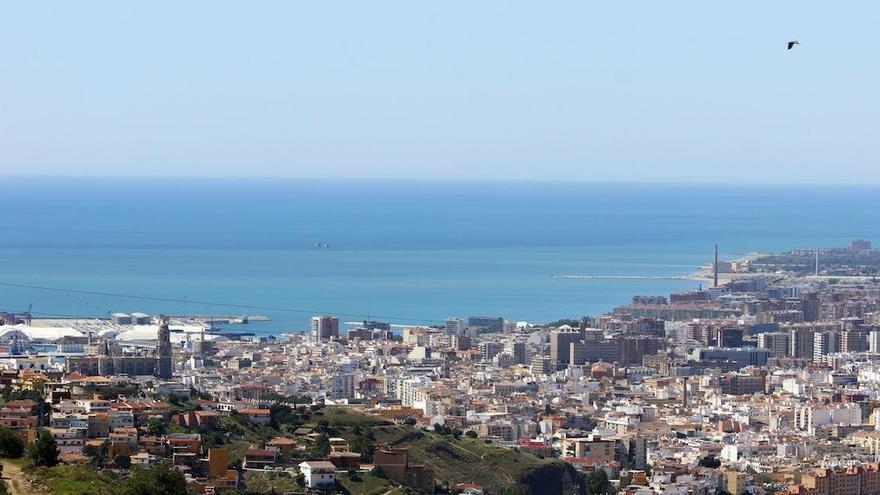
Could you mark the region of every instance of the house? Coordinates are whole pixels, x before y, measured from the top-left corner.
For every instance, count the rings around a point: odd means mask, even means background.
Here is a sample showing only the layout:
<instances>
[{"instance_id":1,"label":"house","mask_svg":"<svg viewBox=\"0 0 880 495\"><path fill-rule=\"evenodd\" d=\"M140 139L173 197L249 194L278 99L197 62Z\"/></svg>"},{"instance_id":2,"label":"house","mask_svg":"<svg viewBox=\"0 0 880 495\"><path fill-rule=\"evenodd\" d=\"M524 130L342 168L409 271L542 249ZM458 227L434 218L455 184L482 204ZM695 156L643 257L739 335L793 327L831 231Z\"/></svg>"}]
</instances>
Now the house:
<instances>
[{"instance_id":1,"label":"house","mask_svg":"<svg viewBox=\"0 0 880 495\"><path fill-rule=\"evenodd\" d=\"M374 461L374 465L382 469L387 478L402 484L422 491L429 492L433 491L434 483L432 473L423 465L418 465L410 464L408 456L408 449L386 447L378 450L375 455Z\"/></svg>"},{"instance_id":2,"label":"house","mask_svg":"<svg viewBox=\"0 0 880 495\"><path fill-rule=\"evenodd\" d=\"M174 418L175 422L180 425L203 430L208 430L216 428L219 422L220 413L213 411L190 411L185 413L179 414Z\"/></svg>"},{"instance_id":3,"label":"house","mask_svg":"<svg viewBox=\"0 0 880 495\"><path fill-rule=\"evenodd\" d=\"M291 452L297 447L298 443L295 439L283 437L276 437L267 442L267 447L275 448L280 452L285 454L289 454Z\"/></svg>"},{"instance_id":4,"label":"house","mask_svg":"<svg viewBox=\"0 0 880 495\"><path fill-rule=\"evenodd\" d=\"M351 451L348 442L343 438L336 437L332 437L328 439L331 450L331 452L346 452Z\"/></svg>"},{"instance_id":5,"label":"house","mask_svg":"<svg viewBox=\"0 0 880 495\"><path fill-rule=\"evenodd\" d=\"M474 483L461 483L454 486L454 489L462 495L484 495L484 490L482 486Z\"/></svg>"},{"instance_id":6,"label":"house","mask_svg":"<svg viewBox=\"0 0 880 495\"><path fill-rule=\"evenodd\" d=\"M270 409L244 409L238 412L243 415L252 423L257 424L268 424L270 421Z\"/></svg>"},{"instance_id":7,"label":"house","mask_svg":"<svg viewBox=\"0 0 880 495\"><path fill-rule=\"evenodd\" d=\"M336 468L330 461L304 461L298 465L305 478L307 487L314 488L324 486L331 486L335 484L335 474Z\"/></svg>"},{"instance_id":8,"label":"house","mask_svg":"<svg viewBox=\"0 0 880 495\"><path fill-rule=\"evenodd\" d=\"M167 442L173 454L182 453L190 453L197 454L201 452L201 435L197 433L173 433L166 436Z\"/></svg>"},{"instance_id":9,"label":"house","mask_svg":"<svg viewBox=\"0 0 880 495\"><path fill-rule=\"evenodd\" d=\"M130 456L132 465L137 465L145 467L157 463L157 456L146 452L141 452Z\"/></svg>"},{"instance_id":10,"label":"house","mask_svg":"<svg viewBox=\"0 0 880 495\"><path fill-rule=\"evenodd\" d=\"M54 428L50 427L49 431L53 438L56 442L58 451L62 454L69 453L80 453L85 443L86 435L86 429L82 428Z\"/></svg>"},{"instance_id":11,"label":"house","mask_svg":"<svg viewBox=\"0 0 880 495\"><path fill-rule=\"evenodd\" d=\"M267 466L271 466L275 464L277 457L277 451L264 449L253 448L249 448L245 451L245 455L243 467L246 469L261 469Z\"/></svg>"},{"instance_id":12,"label":"house","mask_svg":"<svg viewBox=\"0 0 880 495\"><path fill-rule=\"evenodd\" d=\"M360 462L361 454L354 452L333 452L328 455L328 460L340 469L358 469L360 466Z\"/></svg>"}]
</instances>

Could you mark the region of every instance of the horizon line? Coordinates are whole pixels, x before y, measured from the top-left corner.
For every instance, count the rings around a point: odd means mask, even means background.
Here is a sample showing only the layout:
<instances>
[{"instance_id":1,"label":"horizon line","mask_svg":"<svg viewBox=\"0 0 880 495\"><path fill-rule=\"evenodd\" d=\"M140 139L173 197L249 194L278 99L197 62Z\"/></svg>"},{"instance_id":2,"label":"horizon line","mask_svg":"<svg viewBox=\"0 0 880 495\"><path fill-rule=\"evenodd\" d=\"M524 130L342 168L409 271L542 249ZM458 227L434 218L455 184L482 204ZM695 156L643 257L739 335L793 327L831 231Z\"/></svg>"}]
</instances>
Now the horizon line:
<instances>
[{"instance_id":1,"label":"horizon line","mask_svg":"<svg viewBox=\"0 0 880 495\"><path fill-rule=\"evenodd\" d=\"M140 180L151 181L163 180L176 181L216 181L220 182L237 181L329 182L366 183L373 182L427 184L532 184L559 185L605 185L684 186L766 187L780 186L799 187L842 187L871 188L880 187L880 182L810 181L726 181L674 179L666 180L589 179L581 178L564 179L560 178L543 179L525 178L456 178L424 177L345 176L337 177L270 175L223 175L215 176L193 175L97 174L74 175L70 174L8 174L0 173L0 179L13 180L105 180L132 181Z\"/></svg>"}]
</instances>

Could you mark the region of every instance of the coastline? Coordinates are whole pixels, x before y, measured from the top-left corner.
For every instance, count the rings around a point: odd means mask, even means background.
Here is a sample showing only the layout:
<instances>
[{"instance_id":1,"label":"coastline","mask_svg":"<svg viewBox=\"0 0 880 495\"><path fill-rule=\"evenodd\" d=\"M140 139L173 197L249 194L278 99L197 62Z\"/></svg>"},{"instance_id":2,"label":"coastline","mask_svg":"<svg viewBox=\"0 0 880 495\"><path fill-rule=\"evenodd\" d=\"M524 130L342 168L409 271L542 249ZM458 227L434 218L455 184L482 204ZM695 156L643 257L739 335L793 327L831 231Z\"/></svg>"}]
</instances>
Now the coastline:
<instances>
[{"instance_id":1,"label":"coastline","mask_svg":"<svg viewBox=\"0 0 880 495\"><path fill-rule=\"evenodd\" d=\"M706 281L711 282L714 280L713 266L714 263L710 262L699 266L698 270L687 277L688 279L702 282ZM732 281L754 275L754 274L746 272L718 272L718 284L723 285ZM719 262L744 263L748 263L769 254L762 252L750 252L732 260L719 260Z\"/></svg>"}]
</instances>

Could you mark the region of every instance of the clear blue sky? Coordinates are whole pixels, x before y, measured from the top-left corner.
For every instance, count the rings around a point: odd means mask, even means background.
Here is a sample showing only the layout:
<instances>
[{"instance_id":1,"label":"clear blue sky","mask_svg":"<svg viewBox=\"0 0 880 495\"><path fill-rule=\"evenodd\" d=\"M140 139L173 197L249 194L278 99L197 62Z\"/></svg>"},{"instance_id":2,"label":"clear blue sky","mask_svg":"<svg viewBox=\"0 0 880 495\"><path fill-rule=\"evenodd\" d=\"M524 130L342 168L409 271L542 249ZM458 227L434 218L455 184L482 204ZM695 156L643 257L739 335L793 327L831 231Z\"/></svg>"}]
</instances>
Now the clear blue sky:
<instances>
[{"instance_id":1,"label":"clear blue sky","mask_svg":"<svg viewBox=\"0 0 880 495\"><path fill-rule=\"evenodd\" d=\"M0 4L0 174L342 177L485 179L800 182L880 182L878 118L880 114L880 66L876 36L880 18L880 2L759 1L751 2L360 2L118 2L21 2ZM799 39L802 45L785 51L788 39Z\"/></svg>"}]
</instances>

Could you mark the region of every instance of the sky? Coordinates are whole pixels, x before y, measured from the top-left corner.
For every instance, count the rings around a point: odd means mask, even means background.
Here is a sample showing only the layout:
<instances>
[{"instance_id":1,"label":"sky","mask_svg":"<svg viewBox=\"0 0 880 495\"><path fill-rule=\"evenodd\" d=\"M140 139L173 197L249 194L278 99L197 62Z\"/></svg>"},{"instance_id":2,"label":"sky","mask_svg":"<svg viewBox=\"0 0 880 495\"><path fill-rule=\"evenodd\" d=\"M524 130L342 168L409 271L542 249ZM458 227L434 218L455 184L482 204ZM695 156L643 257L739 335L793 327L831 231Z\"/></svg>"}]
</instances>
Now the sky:
<instances>
[{"instance_id":1,"label":"sky","mask_svg":"<svg viewBox=\"0 0 880 495\"><path fill-rule=\"evenodd\" d=\"M3 2L0 6L0 175L369 178L471 180L739 182L880 183L877 118L880 114L880 68L874 36L880 23L880 2L775 1L569 2L456 1L432 2L230 2L214 1ZM790 38L801 42L793 51L784 49Z\"/></svg>"}]
</instances>

